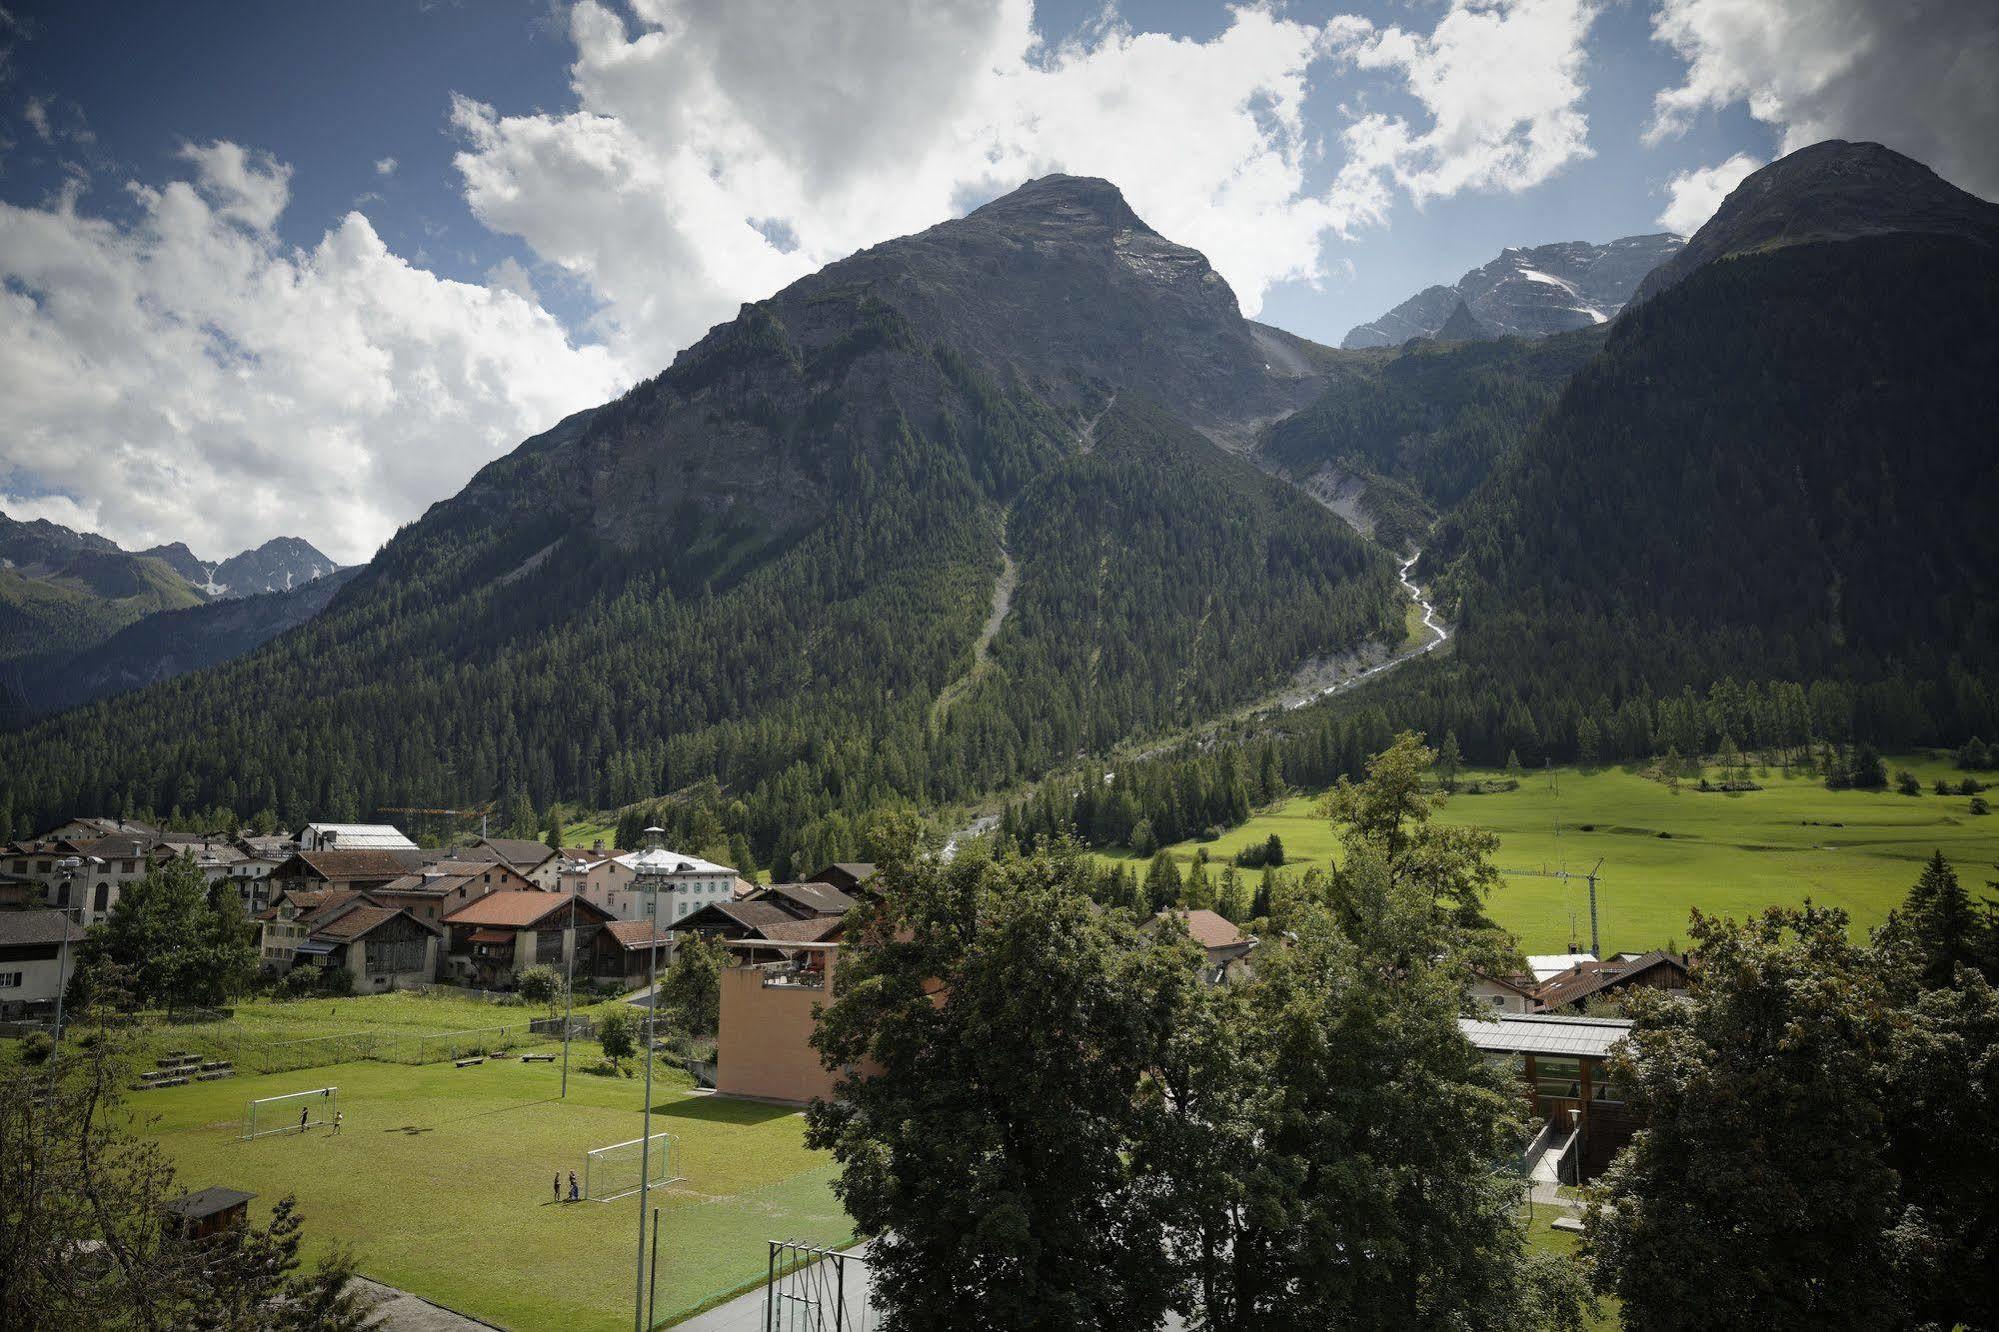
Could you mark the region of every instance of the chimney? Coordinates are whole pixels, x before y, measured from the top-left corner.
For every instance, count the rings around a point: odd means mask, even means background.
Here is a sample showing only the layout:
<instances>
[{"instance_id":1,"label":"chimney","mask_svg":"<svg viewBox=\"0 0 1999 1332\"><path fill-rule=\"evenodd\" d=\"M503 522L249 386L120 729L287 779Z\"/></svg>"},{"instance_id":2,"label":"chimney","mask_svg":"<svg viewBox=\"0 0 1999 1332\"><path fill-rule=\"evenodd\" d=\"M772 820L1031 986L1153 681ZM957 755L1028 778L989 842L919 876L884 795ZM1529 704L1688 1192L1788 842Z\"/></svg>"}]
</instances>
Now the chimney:
<instances>
[{"instance_id":1,"label":"chimney","mask_svg":"<svg viewBox=\"0 0 1999 1332\"><path fill-rule=\"evenodd\" d=\"M601 852L605 850L605 842L601 837L594 840L592 846L592 850L596 852Z\"/></svg>"}]
</instances>

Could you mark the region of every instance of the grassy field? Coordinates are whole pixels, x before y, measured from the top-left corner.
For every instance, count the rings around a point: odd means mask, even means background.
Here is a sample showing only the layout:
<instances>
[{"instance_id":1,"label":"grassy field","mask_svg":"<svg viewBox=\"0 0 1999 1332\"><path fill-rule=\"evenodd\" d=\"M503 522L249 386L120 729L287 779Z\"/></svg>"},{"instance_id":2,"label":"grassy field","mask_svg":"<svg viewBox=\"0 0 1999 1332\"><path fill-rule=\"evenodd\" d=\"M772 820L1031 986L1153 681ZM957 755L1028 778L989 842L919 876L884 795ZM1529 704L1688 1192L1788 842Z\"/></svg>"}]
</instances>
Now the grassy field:
<instances>
[{"instance_id":1,"label":"grassy field","mask_svg":"<svg viewBox=\"0 0 1999 1332\"><path fill-rule=\"evenodd\" d=\"M1571 768L1525 774L1512 792L1454 797L1439 816L1445 822L1488 827L1502 837L1498 865L1511 872L1491 903L1492 914L1532 952L1562 951L1574 937L1588 945L1588 887L1581 881L1542 877L1548 871L1584 872L1603 857L1599 891L1600 939L1605 951L1641 950L1685 940L1689 909L1741 917L1773 904L1795 904L1807 898L1849 911L1857 937L1902 899L1928 855L1940 848L1970 885L1980 884L1999 860L1999 816L1973 816L1966 796L1929 794L1933 778L1964 776L1938 757L1904 755L1889 759L1890 771L1907 768L1922 778L1925 794L1913 797L1886 792L1829 791L1814 777L1758 776L1764 790L1731 794L1703 793L1684 782L1677 791L1621 768L1584 772ZM1206 845L1215 863L1275 832L1282 838L1290 872L1331 859L1337 838L1312 799L1299 797ZM1197 842L1170 848L1177 857L1191 861Z\"/></svg>"},{"instance_id":2,"label":"grassy field","mask_svg":"<svg viewBox=\"0 0 1999 1332\"><path fill-rule=\"evenodd\" d=\"M506 1059L460 1070L449 1063L413 1067L363 1062L134 1094L131 1105L143 1131L161 1141L189 1188L220 1185L255 1191L260 1216L286 1191L297 1196L315 1252L336 1241L352 1245L365 1274L507 1327L614 1329L631 1325L638 1196L607 1203L552 1203L552 1177L582 1168L587 1149L633 1139L642 1133L643 1080L570 1073L568 1099L559 1099L560 1066ZM768 1238L846 1242L852 1227L831 1191L831 1160L804 1147L802 1115L785 1109L699 1095L677 1070L655 1073L653 1130L678 1135L676 1170L685 1180L651 1195L662 1211L656 1308L661 1322L763 1278ZM245 1106L250 1098L337 1085L346 1125L337 1136L322 1130L240 1141Z\"/></svg>"}]
</instances>

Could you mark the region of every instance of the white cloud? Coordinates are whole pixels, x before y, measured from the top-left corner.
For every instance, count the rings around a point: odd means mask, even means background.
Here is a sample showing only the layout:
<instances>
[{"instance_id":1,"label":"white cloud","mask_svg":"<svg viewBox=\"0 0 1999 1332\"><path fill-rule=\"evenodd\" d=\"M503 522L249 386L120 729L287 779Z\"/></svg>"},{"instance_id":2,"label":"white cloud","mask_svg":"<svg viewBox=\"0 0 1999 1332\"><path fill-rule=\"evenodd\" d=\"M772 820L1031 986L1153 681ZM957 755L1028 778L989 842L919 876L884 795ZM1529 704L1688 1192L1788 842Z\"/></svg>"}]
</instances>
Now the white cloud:
<instances>
[{"instance_id":1,"label":"white cloud","mask_svg":"<svg viewBox=\"0 0 1999 1332\"><path fill-rule=\"evenodd\" d=\"M23 112L24 118L38 137L45 142L52 142L52 132L46 104L38 98L30 97L25 103Z\"/></svg>"},{"instance_id":2,"label":"white cloud","mask_svg":"<svg viewBox=\"0 0 1999 1332\"><path fill-rule=\"evenodd\" d=\"M1656 218L1659 224L1683 236L1690 236L1713 215L1728 194L1741 180L1764 164L1754 157L1739 152L1721 163L1676 174L1668 183L1669 203Z\"/></svg>"},{"instance_id":3,"label":"white cloud","mask_svg":"<svg viewBox=\"0 0 1999 1332\"><path fill-rule=\"evenodd\" d=\"M304 536L344 562L363 559L400 524L461 487L472 470L568 412L609 398L626 381L602 347L576 348L551 316L513 292L441 280L391 254L363 216L352 212L308 251L283 247L268 231L284 198L286 169L224 142L186 151L198 181L129 187L137 217L127 224L83 211L75 187L45 208L0 205L0 400L8 403L5 458L0 458L0 510L90 526L132 547L179 539L213 559L282 533Z\"/></svg>"},{"instance_id":4,"label":"white cloud","mask_svg":"<svg viewBox=\"0 0 1999 1332\"><path fill-rule=\"evenodd\" d=\"M269 231L289 201L291 167L278 162L267 153L253 153L232 142L218 141L202 146L185 145L178 156L195 164L199 188L219 215L261 231Z\"/></svg>"},{"instance_id":5,"label":"white cloud","mask_svg":"<svg viewBox=\"0 0 1999 1332\"><path fill-rule=\"evenodd\" d=\"M1540 183L1571 161L1589 156L1586 119L1580 108L1586 37L1598 10L1589 0L1457 0L1428 36L1394 27L1378 29L1358 20L1340 26L1335 35L1335 50L1361 68L1399 70L1430 118L1429 127L1418 130L1399 117L1376 113L1363 116L1345 132L1350 159L1342 175L1352 182L1378 172L1390 176L1418 201L1468 190L1521 190Z\"/></svg>"},{"instance_id":6,"label":"white cloud","mask_svg":"<svg viewBox=\"0 0 1999 1332\"><path fill-rule=\"evenodd\" d=\"M1028 0L882 0L804 7L767 0L718 5L633 0L634 25L595 0L572 9L574 111L515 115L461 97L452 116L467 145L457 158L469 204L489 227L521 237L539 257L583 282L602 303L600 331L633 367L656 368L713 323L835 257L962 212L966 204L1052 170L1107 176L1159 231L1205 251L1253 315L1272 283L1325 276L1327 238L1384 220L1398 187L1424 199L1468 189L1525 189L1585 153L1580 45L1594 12L1583 0L1458 0L1427 35L1342 18L1317 28L1257 6L1230 10L1228 27L1205 43L1132 30L1110 16L1053 49L1038 42ZM1302 112L1314 69L1332 70L1336 56L1409 87L1430 125L1373 115L1359 118L1345 138L1347 165L1329 189L1309 186L1323 146Z\"/></svg>"},{"instance_id":7,"label":"white cloud","mask_svg":"<svg viewBox=\"0 0 1999 1332\"><path fill-rule=\"evenodd\" d=\"M394 174L398 166L398 160L392 156L386 156L374 162L374 170L378 175L387 176Z\"/></svg>"},{"instance_id":8,"label":"white cloud","mask_svg":"<svg viewBox=\"0 0 1999 1332\"><path fill-rule=\"evenodd\" d=\"M1781 129L1784 153L1829 138L1876 141L1921 160L1960 187L1989 198L1999 195L1999 78L1999 5L1977 0L1661 0L1653 22L1655 38L1672 46L1689 63L1684 83L1657 93L1648 139L1655 140L1683 131L1702 111L1744 102L1753 117Z\"/></svg>"}]
</instances>

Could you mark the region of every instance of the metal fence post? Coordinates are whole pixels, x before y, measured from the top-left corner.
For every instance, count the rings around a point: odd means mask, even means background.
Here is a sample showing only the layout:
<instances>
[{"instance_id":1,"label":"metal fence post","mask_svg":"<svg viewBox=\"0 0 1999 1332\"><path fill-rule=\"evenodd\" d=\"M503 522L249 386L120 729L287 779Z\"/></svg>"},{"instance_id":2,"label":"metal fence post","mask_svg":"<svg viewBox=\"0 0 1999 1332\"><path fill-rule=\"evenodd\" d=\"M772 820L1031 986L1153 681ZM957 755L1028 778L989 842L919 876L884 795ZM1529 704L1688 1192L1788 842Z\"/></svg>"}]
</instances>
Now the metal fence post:
<instances>
[{"instance_id":1,"label":"metal fence post","mask_svg":"<svg viewBox=\"0 0 1999 1332\"><path fill-rule=\"evenodd\" d=\"M776 1332L772 1316L775 1284L775 1270L779 1245L777 1241L767 1241L768 1249L767 1276L764 1313L764 1332Z\"/></svg>"}]
</instances>

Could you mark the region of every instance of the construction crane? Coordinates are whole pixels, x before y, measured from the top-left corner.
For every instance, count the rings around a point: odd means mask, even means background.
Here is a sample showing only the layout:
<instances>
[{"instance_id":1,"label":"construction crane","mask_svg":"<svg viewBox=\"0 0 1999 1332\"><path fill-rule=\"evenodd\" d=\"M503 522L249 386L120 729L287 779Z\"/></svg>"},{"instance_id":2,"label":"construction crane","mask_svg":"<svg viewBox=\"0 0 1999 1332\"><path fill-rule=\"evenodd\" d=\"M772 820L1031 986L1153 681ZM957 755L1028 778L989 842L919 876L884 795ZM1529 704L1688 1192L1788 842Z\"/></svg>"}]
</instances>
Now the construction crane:
<instances>
[{"instance_id":1,"label":"construction crane","mask_svg":"<svg viewBox=\"0 0 1999 1332\"><path fill-rule=\"evenodd\" d=\"M483 839L487 834L487 820L493 804L489 801L473 807L465 809L419 807L378 807L376 813L381 814L392 814L434 816L469 819L476 816L480 821L480 834Z\"/></svg>"},{"instance_id":2,"label":"construction crane","mask_svg":"<svg viewBox=\"0 0 1999 1332\"><path fill-rule=\"evenodd\" d=\"M1510 869L1501 868L1497 871L1504 877L1541 877L1566 880L1571 879L1585 879L1588 884L1590 912L1590 951L1592 955L1601 957L1599 940L1598 917L1597 885L1603 858L1599 859L1587 874L1574 874L1565 869L1555 870Z\"/></svg>"}]
</instances>

